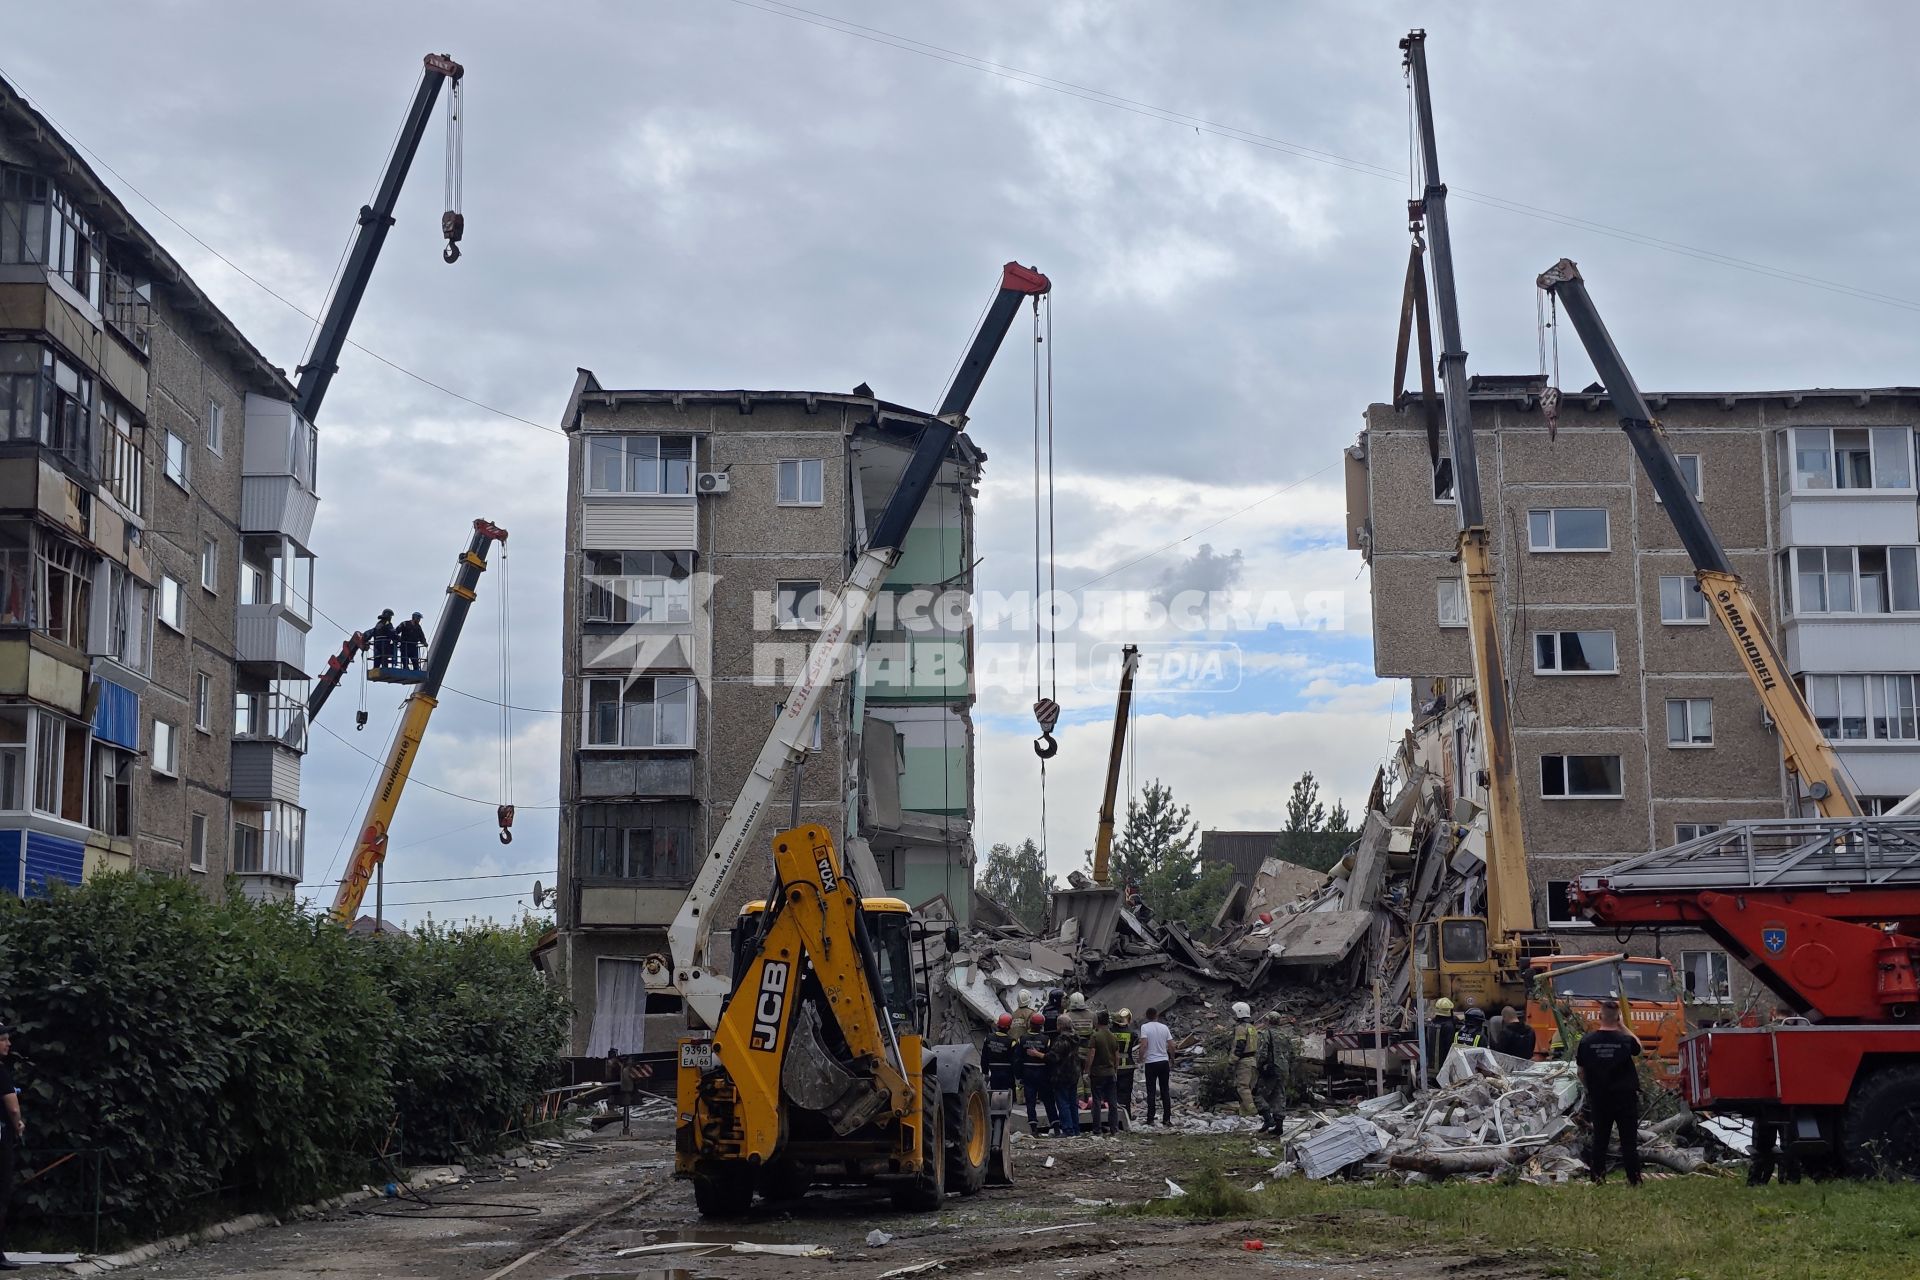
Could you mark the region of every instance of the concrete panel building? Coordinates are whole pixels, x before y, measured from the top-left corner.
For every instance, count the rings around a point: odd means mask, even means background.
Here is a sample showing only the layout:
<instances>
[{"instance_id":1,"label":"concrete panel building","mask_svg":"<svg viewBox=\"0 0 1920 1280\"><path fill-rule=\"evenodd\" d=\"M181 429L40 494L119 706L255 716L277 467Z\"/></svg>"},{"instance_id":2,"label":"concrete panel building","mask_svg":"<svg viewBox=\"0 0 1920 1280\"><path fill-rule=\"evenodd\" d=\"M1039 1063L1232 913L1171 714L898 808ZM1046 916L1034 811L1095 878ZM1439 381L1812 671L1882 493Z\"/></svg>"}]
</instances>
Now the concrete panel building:
<instances>
[{"instance_id":1,"label":"concrete panel building","mask_svg":"<svg viewBox=\"0 0 1920 1280\"><path fill-rule=\"evenodd\" d=\"M310 608L314 433L291 413L292 385L204 294L43 117L0 81L0 892L31 896L103 869L139 869L188 878L217 894L234 874L257 896L286 896L301 875L304 815L299 806L300 747L272 740L288 703L304 696L304 640ZM300 455L291 462L272 454L277 439Z\"/></svg>"},{"instance_id":2,"label":"concrete panel building","mask_svg":"<svg viewBox=\"0 0 1920 1280\"><path fill-rule=\"evenodd\" d=\"M1536 922L1571 934L1588 927L1570 915L1560 895L1573 874L1704 833L1730 821L1812 812L1783 766L1776 736L1726 637L1695 590L1691 566L1600 390L1566 396L1552 434L1540 406L1541 378L1476 378L1470 381L1475 435L1495 562ZM1920 727L1913 708L1920 677L1920 504L1915 455L1920 389L1889 389L1650 395L1712 525L1756 596L1817 716L1871 812L1920 789ZM1466 619L1457 563L1449 459L1436 478L1420 408L1374 404L1349 458L1349 539L1372 566L1376 673L1410 679L1416 736L1455 794L1484 801ZM1669 937L1661 946L1698 1000L1733 1005L1759 993L1704 940Z\"/></svg>"},{"instance_id":3,"label":"concrete panel building","mask_svg":"<svg viewBox=\"0 0 1920 1280\"><path fill-rule=\"evenodd\" d=\"M642 1046L651 1014L656 1043L678 1030L679 1009L646 1005L639 972L645 956L665 950L665 932L758 753L826 609L895 485L915 437L897 408L868 396L794 392L609 390L582 370L562 420L571 436L566 539L557 960L577 1009L572 1048L580 1057ZM792 786L802 822L818 822L871 863L879 891L964 921L970 905L974 852L971 587L973 498L985 456L962 436L914 524L867 637L860 670L836 681L820 714L815 745ZM744 902L763 896L771 875L770 835L794 814L794 794L778 794L716 920L729 923Z\"/></svg>"}]
</instances>

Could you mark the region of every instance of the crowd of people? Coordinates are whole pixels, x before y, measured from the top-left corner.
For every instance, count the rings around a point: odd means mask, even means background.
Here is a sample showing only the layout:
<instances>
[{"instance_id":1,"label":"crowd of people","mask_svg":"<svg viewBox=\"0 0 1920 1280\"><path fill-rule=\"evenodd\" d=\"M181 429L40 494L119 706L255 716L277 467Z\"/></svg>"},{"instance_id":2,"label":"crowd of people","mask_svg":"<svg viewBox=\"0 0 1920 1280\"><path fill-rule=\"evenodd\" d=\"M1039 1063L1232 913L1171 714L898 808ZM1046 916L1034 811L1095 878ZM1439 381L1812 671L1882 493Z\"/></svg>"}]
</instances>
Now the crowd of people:
<instances>
[{"instance_id":1,"label":"crowd of people","mask_svg":"<svg viewBox=\"0 0 1920 1280\"><path fill-rule=\"evenodd\" d=\"M1035 1136L1086 1136L1117 1133L1124 1124L1172 1126L1171 1069L1174 1056L1187 1050L1198 1037L1177 1038L1154 1007L1136 1029L1131 1009L1091 1009L1083 992L1047 991L1036 1008L1034 992L1019 990L1015 1012L1001 1015L983 1047L982 1059L990 1088L1012 1090L1024 1103L1030 1132ZM1236 1002L1233 1050L1234 1087L1242 1115L1261 1117L1263 1133L1280 1131L1292 1059L1292 1042L1274 1011L1256 1028L1249 1005ZM1135 1111L1136 1079L1144 1077L1144 1110ZM1081 1099L1086 1099L1088 1124L1081 1126Z\"/></svg>"}]
</instances>

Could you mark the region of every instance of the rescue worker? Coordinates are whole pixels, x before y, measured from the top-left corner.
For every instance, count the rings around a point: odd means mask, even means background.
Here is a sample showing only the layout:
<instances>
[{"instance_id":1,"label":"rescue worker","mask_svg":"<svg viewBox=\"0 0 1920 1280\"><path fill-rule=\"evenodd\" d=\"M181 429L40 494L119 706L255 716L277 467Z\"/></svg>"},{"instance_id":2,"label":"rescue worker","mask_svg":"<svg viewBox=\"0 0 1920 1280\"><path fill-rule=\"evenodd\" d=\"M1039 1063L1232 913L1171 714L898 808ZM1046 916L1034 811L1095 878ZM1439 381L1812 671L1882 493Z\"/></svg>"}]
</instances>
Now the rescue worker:
<instances>
[{"instance_id":1,"label":"rescue worker","mask_svg":"<svg viewBox=\"0 0 1920 1280\"><path fill-rule=\"evenodd\" d=\"M396 630L392 621L395 612L391 608L382 610L374 627L366 633L372 649L371 663L376 668L387 668L394 664Z\"/></svg>"},{"instance_id":2,"label":"rescue worker","mask_svg":"<svg viewBox=\"0 0 1920 1280\"><path fill-rule=\"evenodd\" d=\"M1501 1020L1495 1029L1494 1049L1509 1056L1529 1060L1533 1058L1536 1049L1537 1037L1535 1030L1524 1019L1519 1009L1511 1005L1503 1007Z\"/></svg>"},{"instance_id":3,"label":"rescue worker","mask_svg":"<svg viewBox=\"0 0 1920 1280\"><path fill-rule=\"evenodd\" d=\"M1078 1087L1081 1068L1082 1046L1071 1015L1063 1012L1059 1016L1047 1049L1046 1059L1055 1096L1054 1111L1057 1133L1077 1137L1081 1132L1078 1119Z\"/></svg>"},{"instance_id":4,"label":"rescue worker","mask_svg":"<svg viewBox=\"0 0 1920 1280\"><path fill-rule=\"evenodd\" d=\"M1119 1043L1110 1025L1112 1019L1106 1010L1095 1013L1095 1028L1088 1038L1084 1065L1090 1092L1090 1133L1116 1135L1119 1131L1118 1101L1115 1094L1119 1060ZM1102 1120L1103 1107L1105 1112L1104 1130Z\"/></svg>"},{"instance_id":5,"label":"rescue worker","mask_svg":"<svg viewBox=\"0 0 1920 1280\"><path fill-rule=\"evenodd\" d=\"M1136 1037L1132 1025L1131 1009L1122 1008L1114 1015L1112 1031L1119 1048L1115 1094L1118 1105L1132 1118L1135 1072L1134 1049Z\"/></svg>"},{"instance_id":6,"label":"rescue worker","mask_svg":"<svg viewBox=\"0 0 1920 1280\"><path fill-rule=\"evenodd\" d=\"M1241 1115L1250 1116L1256 1114L1254 1087L1256 1079L1257 1030L1253 1023L1250 1006L1244 1001L1232 1004L1232 1012L1236 1022L1231 1042L1231 1056L1234 1083Z\"/></svg>"},{"instance_id":7,"label":"rescue worker","mask_svg":"<svg viewBox=\"0 0 1920 1280\"><path fill-rule=\"evenodd\" d=\"M1013 1090L1018 1063L1015 1039L1012 1033L1013 1017L1009 1014L1002 1014L997 1021L995 1029L987 1038L983 1047L981 1059L989 1089Z\"/></svg>"},{"instance_id":8,"label":"rescue worker","mask_svg":"<svg viewBox=\"0 0 1920 1280\"><path fill-rule=\"evenodd\" d=\"M1050 1038L1056 1030L1059 1017L1063 1009L1066 997L1064 991L1058 988L1051 988L1047 993L1042 1011L1045 1017L1045 1029Z\"/></svg>"},{"instance_id":9,"label":"rescue worker","mask_svg":"<svg viewBox=\"0 0 1920 1280\"><path fill-rule=\"evenodd\" d=\"M1045 1015L1037 1011L1030 1015L1027 1034L1022 1041L1022 1079L1030 1133L1037 1138L1055 1127L1055 1103L1048 1063L1046 1023ZM1044 1107L1047 1119L1046 1127L1042 1127L1038 1118L1039 1107Z\"/></svg>"},{"instance_id":10,"label":"rescue worker","mask_svg":"<svg viewBox=\"0 0 1920 1280\"><path fill-rule=\"evenodd\" d=\"M421 669L421 652L427 640L422 624L422 613L415 611L408 620L400 623L395 632L401 665L408 670L417 671Z\"/></svg>"},{"instance_id":11,"label":"rescue worker","mask_svg":"<svg viewBox=\"0 0 1920 1280\"><path fill-rule=\"evenodd\" d=\"M1456 1043L1466 1047L1491 1048L1486 1014L1483 1009L1475 1007L1467 1009Z\"/></svg>"},{"instance_id":12,"label":"rescue worker","mask_svg":"<svg viewBox=\"0 0 1920 1280\"><path fill-rule=\"evenodd\" d=\"M1433 1004L1433 1019L1428 1028L1428 1065L1431 1075L1437 1077L1460 1030L1460 1021L1456 1018L1454 1002L1450 998L1442 997Z\"/></svg>"},{"instance_id":13,"label":"rescue worker","mask_svg":"<svg viewBox=\"0 0 1920 1280\"><path fill-rule=\"evenodd\" d=\"M1618 1129L1622 1160L1629 1185L1640 1186L1642 1169L1638 1149L1638 1131L1640 1114L1639 1075L1634 1059L1643 1052L1638 1038L1622 1028L1618 1005L1607 1001L1598 1012L1599 1028L1581 1036L1575 1056L1580 1082L1587 1095L1587 1115L1592 1133L1587 1162L1594 1183L1604 1183L1611 1130Z\"/></svg>"},{"instance_id":14,"label":"rescue worker","mask_svg":"<svg viewBox=\"0 0 1920 1280\"><path fill-rule=\"evenodd\" d=\"M1281 1013L1277 1010L1269 1010L1265 1015L1260 1029L1255 1059L1262 1126L1260 1132L1278 1134L1282 1131L1288 1097L1292 1056L1290 1038L1281 1024Z\"/></svg>"},{"instance_id":15,"label":"rescue worker","mask_svg":"<svg viewBox=\"0 0 1920 1280\"><path fill-rule=\"evenodd\" d=\"M1087 1023L1088 1004L1085 995L1080 992L1075 992L1069 997L1066 1007L1067 1011L1074 1016L1077 1025L1084 1027Z\"/></svg>"},{"instance_id":16,"label":"rescue worker","mask_svg":"<svg viewBox=\"0 0 1920 1280\"><path fill-rule=\"evenodd\" d=\"M1777 1170L1780 1184L1799 1183L1802 1177L1799 1158L1793 1147L1791 1137L1786 1131L1788 1121L1776 1118L1756 1117L1753 1122L1753 1141L1747 1186L1765 1186Z\"/></svg>"}]
</instances>

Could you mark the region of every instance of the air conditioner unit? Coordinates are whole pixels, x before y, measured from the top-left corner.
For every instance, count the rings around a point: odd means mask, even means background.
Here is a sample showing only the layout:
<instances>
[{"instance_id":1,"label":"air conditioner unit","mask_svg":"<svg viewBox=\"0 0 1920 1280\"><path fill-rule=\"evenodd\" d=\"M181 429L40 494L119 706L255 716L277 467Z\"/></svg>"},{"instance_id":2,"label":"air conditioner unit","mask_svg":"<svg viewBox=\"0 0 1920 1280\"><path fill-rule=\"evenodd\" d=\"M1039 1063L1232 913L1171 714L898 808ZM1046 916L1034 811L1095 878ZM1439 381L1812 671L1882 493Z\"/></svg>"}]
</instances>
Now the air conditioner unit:
<instances>
[{"instance_id":1,"label":"air conditioner unit","mask_svg":"<svg viewBox=\"0 0 1920 1280\"><path fill-rule=\"evenodd\" d=\"M730 476L724 472L705 472L697 474L696 489L699 494L723 494L730 491Z\"/></svg>"}]
</instances>

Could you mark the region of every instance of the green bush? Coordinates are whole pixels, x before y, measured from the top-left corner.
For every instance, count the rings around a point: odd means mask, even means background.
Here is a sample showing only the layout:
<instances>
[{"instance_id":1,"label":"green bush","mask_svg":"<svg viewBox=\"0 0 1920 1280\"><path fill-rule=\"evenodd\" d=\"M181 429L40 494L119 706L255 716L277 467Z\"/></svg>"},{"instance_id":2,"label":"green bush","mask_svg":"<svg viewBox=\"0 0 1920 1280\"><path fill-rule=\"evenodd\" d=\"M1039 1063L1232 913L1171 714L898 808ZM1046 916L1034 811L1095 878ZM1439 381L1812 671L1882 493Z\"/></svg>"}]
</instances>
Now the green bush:
<instances>
[{"instance_id":1,"label":"green bush","mask_svg":"<svg viewBox=\"0 0 1920 1280\"><path fill-rule=\"evenodd\" d=\"M438 1160L499 1137L555 1071L567 1014L563 998L540 980L528 961L529 929L493 927L377 938L356 936L289 905L207 900L183 882L110 874L37 900L0 899L0 1016L17 1027L13 1054L29 1126L25 1165L35 1166L34 1150L89 1149L102 1153L103 1221L115 1233L145 1233L218 1205L285 1206L364 1179L376 1154ZM21 1193L26 1218L91 1212L90 1179L50 1179Z\"/></svg>"}]
</instances>

